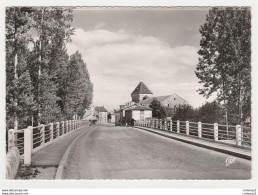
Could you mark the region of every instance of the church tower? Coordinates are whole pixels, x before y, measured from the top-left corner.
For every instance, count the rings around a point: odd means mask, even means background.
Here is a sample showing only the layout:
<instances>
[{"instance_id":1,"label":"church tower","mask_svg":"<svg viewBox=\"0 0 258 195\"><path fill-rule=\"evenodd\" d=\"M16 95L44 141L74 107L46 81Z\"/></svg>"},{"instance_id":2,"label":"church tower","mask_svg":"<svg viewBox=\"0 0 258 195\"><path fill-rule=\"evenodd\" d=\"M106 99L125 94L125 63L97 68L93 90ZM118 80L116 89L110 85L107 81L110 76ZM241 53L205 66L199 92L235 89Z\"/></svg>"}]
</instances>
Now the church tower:
<instances>
[{"instance_id":1,"label":"church tower","mask_svg":"<svg viewBox=\"0 0 258 195\"><path fill-rule=\"evenodd\" d=\"M153 94L143 82L140 82L133 92L131 93L132 101L136 102L137 103L138 103L142 100L147 97L152 97L153 95Z\"/></svg>"}]
</instances>

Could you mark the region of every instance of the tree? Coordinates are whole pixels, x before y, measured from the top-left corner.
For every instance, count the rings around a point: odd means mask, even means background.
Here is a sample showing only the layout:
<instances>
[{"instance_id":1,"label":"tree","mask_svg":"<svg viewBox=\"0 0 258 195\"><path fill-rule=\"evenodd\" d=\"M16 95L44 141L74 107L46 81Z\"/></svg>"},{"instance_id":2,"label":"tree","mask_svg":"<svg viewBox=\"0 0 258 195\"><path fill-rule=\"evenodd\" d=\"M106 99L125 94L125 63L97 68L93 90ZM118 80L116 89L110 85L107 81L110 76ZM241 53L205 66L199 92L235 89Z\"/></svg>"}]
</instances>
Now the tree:
<instances>
[{"instance_id":1,"label":"tree","mask_svg":"<svg viewBox=\"0 0 258 195\"><path fill-rule=\"evenodd\" d=\"M205 123L224 123L224 118L223 109L221 105L218 102L214 101L212 103L208 102L203 105L199 108L197 110L195 116L195 120L192 121L199 121Z\"/></svg>"},{"instance_id":2,"label":"tree","mask_svg":"<svg viewBox=\"0 0 258 195\"><path fill-rule=\"evenodd\" d=\"M63 97L64 112L67 118L71 118L74 114L77 114L82 117L86 109L87 108L88 108L92 101L93 93L93 86L90 80L89 74L85 64L80 53L77 51L75 54L71 55L70 60L69 67L68 65L65 80L65 89L62 91L64 92Z\"/></svg>"},{"instance_id":3,"label":"tree","mask_svg":"<svg viewBox=\"0 0 258 195\"><path fill-rule=\"evenodd\" d=\"M159 101L155 98L154 98L150 105L150 108L152 108L152 117L160 119L162 119L166 117L166 112L164 108L165 107L162 107Z\"/></svg>"},{"instance_id":4,"label":"tree","mask_svg":"<svg viewBox=\"0 0 258 195\"><path fill-rule=\"evenodd\" d=\"M72 12L71 8L53 7L11 7L6 9L6 114L7 128L18 128L18 120L19 122L19 127L25 127L32 124L45 123L63 120L72 119L73 114L77 114L82 117L86 109L91 103L93 96L93 85L90 80L90 76L80 53L77 52L69 58L66 49L66 43L70 41L70 36L73 32L73 28L71 28Z\"/></svg>"},{"instance_id":5,"label":"tree","mask_svg":"<svg viewBox=\"0 0 258 195\"><path fill-rule=\"evenodd\" d=\"M192 106L191 106L187 104L182 104L184 105L179 105L174 107L174 113L172 119L174 120L191 121L191 119L193 119L195 115L195 111Z\"/></svg>"},{"instance_id":6,"label":"tree","mask_svg":"<svg viewBox=\"0 0 258 195\"><path fill-rule=\"evenodd\" d=\"M72 11L73 10L59 7L39 7L37 8L31 8L31 21L32 29L30 32L31 40L34 46L33 46L31 54L33 55L30 63L32 72L31 73L34 80L34 93L38 103L38 106L36 116L38 123L44 123L50 120L46 119L50 117L54 119L58 120L61 113L61 109L56 105L58 100L57 94L58 86L58 81L57 79L63 64L62 60L66 60L63 55L59 55L63 51L65 47L65 43L70 40L70 36L74 30L70 26L72 19ZM49 117L45 117L47 113Z\"/></svg>"},{"instance_id":7,"label":"tree","mask_svg":"<svg viewBox=\"0 0 258 195\"><path fill-rule=\"evenodd\" d=\"M30 12L26 8L18 7L11 7L6 9L6 112L7 128L11 128L18 129L19 126L24 127L24 122L32 115L34 102L34 97L32 91L33 89L30 75L29 74L27 65L27 61L29 54L27 48L27 44L29 37L27 34L30 28L29 20L29 16ZM19 125L18 120L21 124Z\"/></svg>"},{"instance_id":8,"label":"tree","mask_svg":"<svg viewBox=\"0 0 258 195\"><path fill-rule=\"evenodd\" d=\"M200 56L199 61L195 72L200 81L198 82L203 84L203 88L199 89L198 92L208 98L214 93L217 93L217 98L219 102L223 102L225 109L226 117L230 109L228 105L238 107L238 122L242 123L243 119L251 115L250 111L251 93L251 64L250 66L251 52L250 42L251 34L251 23L250 8L229 8L212 8L206 18L205 23L201 26L200 31L202 38L200 42L201 49L197 52Z\"/></svg>"}]
</instances>

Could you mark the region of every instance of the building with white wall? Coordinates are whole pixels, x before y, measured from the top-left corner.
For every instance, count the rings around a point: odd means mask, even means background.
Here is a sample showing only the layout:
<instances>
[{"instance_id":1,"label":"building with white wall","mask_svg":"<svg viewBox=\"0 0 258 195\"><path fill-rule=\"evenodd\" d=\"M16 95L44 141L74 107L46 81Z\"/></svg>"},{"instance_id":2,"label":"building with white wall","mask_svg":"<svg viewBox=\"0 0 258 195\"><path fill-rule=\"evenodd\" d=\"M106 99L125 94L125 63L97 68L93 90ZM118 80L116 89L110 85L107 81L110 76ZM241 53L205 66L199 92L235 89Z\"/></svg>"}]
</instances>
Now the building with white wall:
<instances>
[{"instance_id":1,"label":"building with white wall","mask_svg":"<svg viewBox=\"0 0 258 195\"><path fill-rule=\"evenodd\" d=\"M122 125L131 124L131 120L133 119L137 121L142 120L153 117L152 116L152 109L149 107L153 100L155 99L159 101L163 107L167 107L172 109L172 111L175 106L186 104L190 104L188 102L176 94L175 93L171 95L161 96L153 96L153 94L147 86L142 82L140 82L131 94L132 101L128 102L124 105L120 105L120 109L119 109L115 111L116 115L116 120L115 124L118 125Z\"/></svg>"}]
</instances>

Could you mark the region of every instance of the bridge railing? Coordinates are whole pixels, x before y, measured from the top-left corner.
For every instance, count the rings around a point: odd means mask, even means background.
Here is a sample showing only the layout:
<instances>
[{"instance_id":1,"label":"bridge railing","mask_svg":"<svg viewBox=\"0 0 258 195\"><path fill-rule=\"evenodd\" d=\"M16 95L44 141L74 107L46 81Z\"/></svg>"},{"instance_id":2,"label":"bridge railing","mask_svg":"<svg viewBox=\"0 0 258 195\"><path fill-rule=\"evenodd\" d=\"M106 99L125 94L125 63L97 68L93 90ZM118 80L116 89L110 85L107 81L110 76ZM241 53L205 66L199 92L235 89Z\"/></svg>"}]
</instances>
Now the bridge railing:
<instances>
[{"instance_id":1,"label":"bridge railing","mask_svg":"<svg viewBox=\"0 0 258 195\"><path fill-rule=\"evenodd\" d=\"M83 120L67 120L69 121L55 122L57 123L44 124L37 126L34 127L30 126L24 129L16 130L12 129L8 130L8 150L15 146L19 149L19 152L21 156L24 160L24 164L28 165L31 164L31 155L41 149L52 143L57 140L67 135L81 127L89 123Z\"/></svg>"},{"instance_id":2,"label":"bridge railing","mask_svg":"<svg viewBox=\"0 0 258 195\"><path fill-rule=\"evenodd\" d=\"M140 120L136 121L136 126L141 126L146 127L168 131L179 134L189 136L196 137L202 139L211 140L217 142L233 145L245 147L250 148L251 146L251 127L249 127L238 125L235 126L231 125L226 125L215 123L190 122L190 121L169 120L152 118L150 119Z\"/></svg>"}]
</instances>

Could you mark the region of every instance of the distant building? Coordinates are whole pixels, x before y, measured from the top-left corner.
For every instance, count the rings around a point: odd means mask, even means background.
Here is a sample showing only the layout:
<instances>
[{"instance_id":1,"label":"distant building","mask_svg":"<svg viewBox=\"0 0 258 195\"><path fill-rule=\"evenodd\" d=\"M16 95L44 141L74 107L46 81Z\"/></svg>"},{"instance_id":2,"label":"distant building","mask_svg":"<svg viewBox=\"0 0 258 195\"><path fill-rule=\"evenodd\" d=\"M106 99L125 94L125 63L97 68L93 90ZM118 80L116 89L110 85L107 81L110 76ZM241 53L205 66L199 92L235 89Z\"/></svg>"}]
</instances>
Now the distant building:
<instances>
[{"instance_id":1,"label":"distant building","mask_svg":"<svg viewBox=\"0 0 258 195\"><path fill-rule=\"evenodd\" d=\"M149 106L141 105L139 102L142 100L153 96L153 94L143 82L140 82L133 92L131 93L132 101L129 102L123 105L120 105L120 109L115 111L116 115L116 120L115 124L118 125L131 125L132 119L136 120L137 121L144 120L152 117L152 110Z\"/></svg>"},{"instance_id":2,"label":"distant building","mask_svg":"<svg viewBox=\"0 0 258 195\"><path fill-rule=\"evenodd\" d=\"M140 82L133 92L131 93L132 101L138 103L144 99L148 98L153 96L153 94L143 82Z\"/></svg>"},{"instance_id":3,"label":"distant building","mask_svg":"<svg viewBox=\"0 0 258 195\"><path fill-rule=\"evenodd\" d=\"M133 119L137 121L142 121L148 118L151 118L152 116L152 109L146 106L138 105L134 105L136 106L132 106L124 109L125 113L125 123L127 124L131 124L132 120Z\"/></svg>"},{"instance_id":4,"label":"distant building","mask_svg":"<svg viewBox=\"0 0 258 195\"><path fill-rule=\"evenodd\" d=\"M121 113L120 109L116 109L118 110L114 110L115 116L115 125L117 126L121 125L121 115L120 111Z\"/></svg>"},{"instance_id":5,"label":"distant building","mask_svg":"<svg viewBox=\"0 0 258 195\"><path fill-rule=\"evenodd\" d=\"M86 110L83 118L85 119L90 116L94 116L98 118L98 122L103 123L107 123L108 121L108 112L104 106L97 106L91 105L90 108L89 108Z\"/></svg>"},{"instance_id":6,"label":"distant building","mask_svg":"<svg viewBox=\"0 0 258 195\"><path fill-rule=\"evenodd\" d=\"M87 118L85 117L92 116L97 116L97 111L95 111L95 106L93 105L91 105L88 109L87 108L83 117L85 119Z\"/></svg>"},{"instance_id":7,"label":"distant building","mask_svg":"<svg viewBox=\"0 0 258 195\"><path fill-rule=\"evenodd\" d=\"M97 106L96 105L95 110L97 113L98 121L101 123L107 123L108 121L108 112L104 106L100 107L101 106Z\"/></svg>"},{"instance_id":8,"label":"distant building","mask_svg":"<svg viewBox=\"0 0 258 195\"><path fill-rule=\"evenodd\" d=\"M151 97L144 100L142 100L141 99L140 104L145 105L150 105L153 100L156 99L160 102L162 106L170 108L174 108L176 106L185 104L189 104L188 102L176 94L175 93L171 95L161 96Z\"/></svg>"},{"instance_id":9,"label":"distant building","mask_svg":"<svg viewBox=\"0 0 258 195\"><path fill-rule=\"evenodd\" d=\"M115 110L115 124L118 125L122 125L131 124L131 119L138 120L143 120L147 118L151 118L152 116L152 109L149 107L153 100L156 99L160 102L163 107L167 107L173 111L174 107L180 105L186 104L190 104L185 100L176 94L175 93L171 95L161 96L154 96L153 94L147 86L142 82L140 82L131 94L132 101L125 103L127 104L120 105L119 109Z\"/></svg>"},{"instance_id":10,"label":"distant building","mask_svg":"<svg viewBox=\"0 0 258 195\"><path fill-rule=\"evenodd\" d=\"M152 117L152 110L150 107L137 104L138 103L133 103L135 104L125 105L120 105L120 109L115 111L116 115L116 120L115 124L118 125L131 125L132 119L136 120L137 121L144 120Z\"/></svg>"},{"instance_id":11,"label":"distant building","mask_svg":"<svg viewBox=\"0 0 258 195\"><path fill-rule=\"evenodd\" d=\"M115 123L115 109L114 111L109 113L110 114L110 118L108 122L111 123Z\"/></svg>"}]
</instances>

